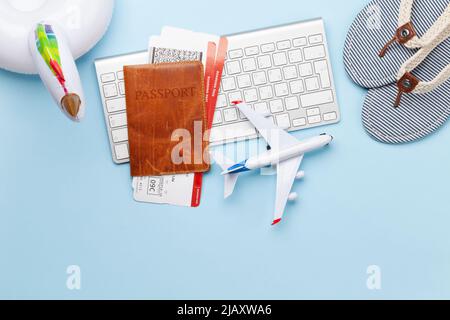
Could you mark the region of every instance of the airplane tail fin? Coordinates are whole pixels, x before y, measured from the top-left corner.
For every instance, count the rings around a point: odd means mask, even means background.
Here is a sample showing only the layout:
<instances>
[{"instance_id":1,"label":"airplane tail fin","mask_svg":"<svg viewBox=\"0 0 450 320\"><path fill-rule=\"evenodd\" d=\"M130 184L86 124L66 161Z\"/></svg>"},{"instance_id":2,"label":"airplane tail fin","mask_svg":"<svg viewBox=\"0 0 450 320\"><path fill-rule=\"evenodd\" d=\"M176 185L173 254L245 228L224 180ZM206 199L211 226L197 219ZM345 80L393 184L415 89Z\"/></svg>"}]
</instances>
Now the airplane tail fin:
<instances>
[{"instance_id":1,"label":"airplane tail fin","mask_svg":"<svg viewBox=\"0 0 450 320\"><path fill-rule=\"evenodd\" d=\"M224 175L224 197L226 198L230 197L233 193L240 174L236 173L237 174L228 174ZM226 156L219 152L213 152L211 154L214 159L221 168L225 171L231 166L234 165L232 161L226 158Z\"/></svg>"},{"instance_id":2,"label":"airplane tail fin","mask_svg":"<svg viewBox=\"0 0 450 320\"><path fill-rule=\"evenodd\" d=\"M224 187L225 185L224 196L226 198L230 197L233 193L240 174L239 173L237 174L228 174L224 176L225 182Z\"/></svg>"}]
</instances>

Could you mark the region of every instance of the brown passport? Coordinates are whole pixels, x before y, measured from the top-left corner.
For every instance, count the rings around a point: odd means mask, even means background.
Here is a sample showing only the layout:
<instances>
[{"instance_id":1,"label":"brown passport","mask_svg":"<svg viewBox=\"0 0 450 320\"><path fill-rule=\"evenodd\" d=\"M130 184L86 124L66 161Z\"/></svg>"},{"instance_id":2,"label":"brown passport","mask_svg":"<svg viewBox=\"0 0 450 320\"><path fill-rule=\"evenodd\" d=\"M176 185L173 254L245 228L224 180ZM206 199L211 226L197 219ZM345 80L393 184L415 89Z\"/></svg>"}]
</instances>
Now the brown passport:
<instances>
[{"instance_id":1,"label":"brown passport","mask_svg":"<svg viewBox=\"0 0 450 320\"><path fill-rule=\"evenodd\" d=\"M179 62L148 65L128 66L124 67L130 155L131 175L134 177L167 175L206 172L210 169L209 160L206 156L209 143L205 137L207 126L204 86L204 71L202 62Z\"/></svg>"}]
</instances>

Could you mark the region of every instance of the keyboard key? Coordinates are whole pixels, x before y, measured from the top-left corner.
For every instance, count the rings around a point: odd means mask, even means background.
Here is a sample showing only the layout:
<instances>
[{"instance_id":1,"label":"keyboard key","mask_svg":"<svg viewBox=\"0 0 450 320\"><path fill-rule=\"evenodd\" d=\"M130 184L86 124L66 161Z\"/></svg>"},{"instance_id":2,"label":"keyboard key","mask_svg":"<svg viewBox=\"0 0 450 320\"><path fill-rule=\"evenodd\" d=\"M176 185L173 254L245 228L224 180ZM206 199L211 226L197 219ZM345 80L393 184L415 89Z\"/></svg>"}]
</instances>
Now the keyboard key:
<instances>
[{"instance_id":1,"label":"keyboard key","mask_svg":"<svg viewBox=\"0 0 450 320\"><path fill-rule=\"evenodd\" d=\"M256 134L256 130L253 125L248 122L243 122L241 123L235 123L231 125L227 125L213 128L211 131L210 140L211 143L220 142L229 140L234 139L232 140L238 139L241 137L248 137Z\"/></svg>"},{"instance_id":2,"label":"keyboard key","mask_svg":"<svg viewBox=\"0 0 450 320\"><path fill-rule=\"evenodd\" d=\"M283 68L284 77L286 80L290 80L293 79L298 78L298 74L296 66L288 66Z\"/></svg>"},{"instance_id":3,"label":"keyboard key","mask_svg":"<svg viewBox=\"0 0 450 320\"><path fill-rule=\"evenodd\" d=\"M269 55L266 55L258 57L258 64L260 69L266 69L272 67L272 63L271 58Z\"/></svg>"},{"instance_id":4,"label":"keyboard key","mask_svg":"<svg viewBox=\"0 0 450 320\"><path fill-rule=\"evenodd\" d=\"M253 88L244 91L244 101L248 103L254 102L258 100L258 98L257 89Z\"/></svg>"},{"instance_id":5,"label":"keyboard key","mask_svg":"<svg viewBox=\"0 0 450 320\"><path fill-rule=\"evenodd\" d=\"M128 145L126 144L119 144L121 145L117 145L113 148L115 149L116 157L119 160L124 160L129 158L129 154Z\"/></svg>"},{"instance_id":6,"label":"keyboard key","mask_svg":"<svg viewBox=\"0 0 450 320\"><path fill-rule=\"evenodd\" d=\"M331 103L334 101L333 92L330 90L325 90L327 91L322 91L314 93L302 95L300 97L302 107L305 108Z\"/></svg>"},{"instance_id":7,"label":"keyboard key","mask_svg":"<svg viewBox=\"0 0 450 320\"><path fill-rule=\"evenodd\" d=\"M124 73L123 71L119 71L118 70L117 75L118 80L124 80Z\"/></svg>"},{"instance_id":8,"label":"keyboard key","mask_svg":"<svg viewBox=\"0 0 450 320\"><path fill-rule=\"evenodd\" d=\"M293 42L294 47L299 47L306 46L307 44L307 39L305 37L301 37L301 38L294 39Z\"/></svg>"},{"instance_id":9,"label":"keyboard key","mask_svg":"<svg viewBox=\"0 0 450 320\"><path fill-rule=\"evenodd\" d=\"M275 94L277 97L281 97L289 95L288 85L285 83L275 84Z\"/></svg>"},{"instance_id":10,"label":"keyboard key","mask_svg":"<svg viewBox=\"0 0 450 320\"><path fill-rule=\"evenodd\" d=\"M327 88L331 87L331 80L328 67L328 64L326 60L315 61L314 65L316 73L319 74L322 87L323 88Z\"/></svg>"},{"instance_id":11,"label":"keyboard key","mask_svg":"<svg viewBox=\"0 0 450 320\"><path fill-rule=\"evenodd\" d=\"M125 86L124 82L119 82L119 91L120 95L125 95Z\"/></svg>"},{"instance_id":12,"label":"keyboard key","mask_svg":"<svg viewBox=\"0 0 450 320\"><path fill-rule=\"evenodd\" d=\"M289 114L284 114L280 115L277 115L276 117L276 121L278 126L283 129L287 129L290 128L291 124L290 122L290 118Z\"/></svg>"},{"instance_id":13,"label":"keyboard key","mask_svg":"<svg viewBox=\"0 0 450 320\"><path fill-rule=\"evenodd\" d=\"M268 106L266 102L261 102L263 103L258 103L254 105L254 107L255 111L263 115L269 115L270 113Z\"/></svg>"},{"instance_id":14,"label":"keyboard key","mask_svg":"<svg viewBox=\"0 0 450 320\"><path fill-rule=\"evenodd\" d=\"M299 49L295 49L297 50L292 50L288 52L289 60L291 64L296 64L294 63L302 62L303 60L302 55L302 51Z\"/></svg>"},{"instance_id":15,"label":"keyboard key","mask_svg":"<svg viewBox=\"0 0 450 320\"><path fill-rule=\"evenodd\" d=\"M314 78L309 78L305 80L306 87L307 91L314 91L320 89L319 79L316 77L312 77Z\"/></svg>"},{"instance_id":16,"label":"keyboard key","mask_svg":"<svg viewBox=\"0 0 450 320\"><path fill-rule=\"evenodd\" d=\"M305 60L314 60L318 59L325 58L326 54L325 47L324 45L318 45L320 46L309 47L304 49L304 52Z\"/></svg>"},{"instance_id":17,"label":"keyboard key","mask_svg":"<svg viewBox=\"0 0 450 320\"><path fill-rule=\"evenodd\" d=\"M308 109L307 112L307 116L310 117L320 115L320 108L311 108L313 109Z\"/></svg>"},{"instance_id":18,"label":"keyboard key","mask_svg":"<svg viewBox=\"0 0 450 320\"><path fill-rule=\"evenodd\" d=\"M264 87L259 88L260 96L261 100L273 99L273 90L271 86L266 86Z\"/></svg>"},{"instance_id":19,"label":"keyboard key","mask_svg":"<svg viewBox=\"0 0 450 320\"><path fill-rule=\"evenodd\" d=\"M299 65L300 76L303 77L309 76L313 75L313 71L311 63L306 63Z\"/></svg>"},{"instance_id":20,"label":"keyboard key","mask_svg":"<svg viewBox=\"0 0 450 320\"><path fill-rule=\"evenodd\" d=\"M294 94L303 93L305 91L303 81L301 80L296 80L291 82L290 81L290 85L291 93Z\"/></svg>"},{"instance_id":21,"label":"keyboard key","mask_svg":"<svg viewBox=\"0 0 450 320\"><path fill-rule=\"evenodd\" d=\"M287 57L285 52L281 52L273 54L274 65L277 66L282 66L287 64Z\"/></svg>"},{"instance_id":22,"label":"keyboard key","mask_svg":"<svg viewBox=\"0 0 450 320\"><path fill-rule=\"evenodd\" d=\"M220 110L217 110L214 115L213 124L214 125L221 124L223 121L222 114Z\"/></svg>"},{"instance_id":23,"label":"keyboard key","mask_svg":"<svg viewBox=\"0 0 450 320\"><path fill-rule=\"evenodd\" d=\"M267 53L274 52L275 50L275 44L273 43L267 43L269 44L265 44L261 45L261 52L263 53Z\"/></svg>"},{"instance_id":24,"label":"keyboard key","mask_svg":"<svg viewBox=\"0 0 450 320\"><path fill-rule=\"evenodd\" d=\"M327 113L323 115L324 121L333 121L337 119L337 113L335 112L329 112L331 113Z\"/></svg>"},{"instance_id":25,"label":"keyboard key","mask_svg":"<svg viewBox=\"0 0 450 320\"><path fill-rule=\"evenodd\" d=\"M110 114L109 119L111 128L116 128L124 126L128 125L127 124L127 117L126 113L119 113L121 114L111 115Z\"/></svg>"},{"instance_id":26,"label":"keyboard key","mask_svg":"<svg viewBox=\"0 0 450 320\"><path fill-rule=\"evenodd\" d=\"M226 95L222 94L218 96L216 107L219 108L227 107L228 105Z\"/></svg>"},{"instance_id":27,"label":"keyboard key","mask_svg":"<svg viewBox=\"0 0 450 320\"><path fill-rule=\"evenodd\" d=\"M308 122L311 124L317 124L321 122L321 116L319 115L317 116L308 117Z\"/></svg>"},{"instance_id":28,"label":"keyboard key","mask_svg":"<svg viewBox=\"0 0 450 320\"><path fill-rule=\"evenodd\" d=\"M249 72L254 71L257 69L256 64L256 62L254 58L250 58L242 60L243 71L245 72Z\"/></svg>"},{"instance_id":29,"label":"keyboard key","mask_svg":"<svg viewBox=\"0 0 450 320\"><path fill-rule=\"evenodd\" d=\"M104 83L111 82L116 80L115 74L113 73L109 73L101 75L101 82Z\"/></svg>"},{"instance_id":30,"label":"keyboard key","mask_svg":"<svg viewBox=\"0 0 450 320\"><path fill-rule=\"evenodd\" d=\"M226 62L227 70L227 71L229 75L233 75L236 74L241 73L241 68L240 63L241 62L237 61Z\"/></svg>"},{"instance_id":31,"label":"keyboard key","mask_svg":"<svg viewBox=\"0 0 450 320\"><path fill-rule=\"evenodd\" d=\"M260 72L253 73L253 81L256 86L262 85L267 83L267 77L265 72L264 71L260 71Z\"/></svg>"},{"instance_id":32,"label":"keyboard key","mask_svg":"<svg viewBox=\"0 0 450 320\"><path fill-rule=\"evenodd\" d=\"M269 81L272 83L279 82L283 80L281 70L279 69L273 69L268 71Z\"/></svg>"},{"instance_id":33,"label":"keyboard key","mask_svg":"<svg viewBox=\"0 0 450 320\"><path fill-rule=\"evenodd\" d=\"M295 97L290 97L285 99L286 108L288 111L293 110L301 108L300 107L297 97L293 96Z\"/></svg>"},{"instance_id":34,"label":"keyboard key","mask_svg":"<svg viewBox=\"0 0 450 320\"><path fill-rule=\"evenodd\" d=\"M234 59L241 58L244 56L244 53L242 49L235 49L237 50L233 50L229 51L228 56L230 59Z\"/></svg>"},{"instance_id":35,"label":"keyboard key","mask_svg":"<svg viewBox=\"0 0 450 320\"><path fill-rule=\"evenodd\" d=\"M312 44L319 44L323 42L323 36L320 34L316 34L318 35L313 35L309 37L309 43Z\"/></svg>"},{"instance_id":36,"label":"keyboard key","mask_svg":"<svg viewBox=\"0 0 450 320\"><path fill-rule=\"evenodd\" d=\"M301 127L306 125L307 123L306 118L301 118L293 120L293 126L296 127Z\"/></svg>"},{"instance_id":37,"label":"keyboard key","mask_svg":"<svg viewBox=\"0 0 450 320\"><path fill-rule=\"evenodd\" d=\"M237 80L239 88L247 88L252 86L251 78L250 75L246 74L244 74L239 76L238 75Z\"/></svg>"},{"instance_id":38,"label":"keyboard key","mask_svg":"<svg viewBox=\"0 0 450 320\"><path fill-rule=\"evenodd\" d=\"M259 54L259 50L258 46L253 46L245 49L245 54L248 56L252 56L257 55Z\"/></svg>"},{"instance_id":39,"label":"keyboard key","mask_svg":"<svg viewBox=\"0 0 450 320\"><path fill-rule=\"evenodd\" d=\"M242 95L240 91L235 91L237 92L230 93L228 97L230 102L231 105L234 102L239 101L243 101L243 99Z\"/></svg>"},{"instance_id":40,"label":"keyboard key","mask_svg":"<svg viewBox=\"0 0 450 320\"><path fill-rule=\"evenodd\" d=\"M111 84L105 85L103 87L103 90L105 98L109 98L114 97L118 95L117 87L115 83Z\"/></svg>"},{"instance_id":41,"label":"keyboard key","mask_svg":"<svg viewBox=\"0 0 450 320\"><path fill-rule=\"evenodd\" d=\"M125 110L126 108L126 102L125 98L117 98L119 99L106 100L106 106L108 113L112 113Z\"/></svg>"},{"instance_id":42,"label":"keyboard key","mask_svg":"<svg viewBox=\"0 0 450 320\"><path fill-rule=\"evenodd\" d=\"M277 43L277 46L278 50L283 50L290 49L291 47L291 42L288 40L283 40L285 41L281 41Z\"/></svg>"},{"instance_id":43,"label":"keyboard key","mask_svg":"<svg viewBox=\"0 0 450 320\"><path fill-rule=\"evenodd\" d=\"M236 89L236 83L234 78L230 77L231 78L226 78L222 79L222 88L224 92L234 90Z\"/></svg>"},{"instance_id":44,"label":"keyboard key","mask_svg":"<svg viewBox=\"0 0 450 320\"><path fill-rule=\"evenodd\" d=\"M127 141L128 139L128 130L127 128L123 128L123 129L112 130L112 138L114 143L118 143Z\"/></svg>"},{"instance_id":45,"label":"keyboard key","mask_svg":"<svg viewBox=\"0 0 450 320\"><path fill-rule=\"evenodd\" d=\"M283 102L281 99L277 99L270 102L270 108L272 113L277 113L282 112L284 111Z\"/></svg>"},{"instance_id":46,"label":"keyboard key","mask_svg":"<svg viewBox=\"0 0 450 320\"><path fill-rule=\"evenodd\" d=\"M234 106L233 108L225 109L223 112L224 118L226 122L231 122L239 120L238 119L238 115L237 110Z\"/></svg>"}]
</instances>

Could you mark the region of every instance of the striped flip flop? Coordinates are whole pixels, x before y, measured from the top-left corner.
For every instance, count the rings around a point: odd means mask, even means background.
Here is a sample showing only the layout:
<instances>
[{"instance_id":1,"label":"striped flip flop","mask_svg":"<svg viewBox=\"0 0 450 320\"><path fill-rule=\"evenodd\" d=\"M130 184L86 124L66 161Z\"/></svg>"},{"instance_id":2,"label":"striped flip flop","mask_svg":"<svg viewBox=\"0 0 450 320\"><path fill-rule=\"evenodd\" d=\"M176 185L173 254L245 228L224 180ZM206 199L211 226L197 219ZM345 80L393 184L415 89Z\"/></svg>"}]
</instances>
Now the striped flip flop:
<instances>
[{"instance_id":1,"label":"striped flip flop","mask_svg":"<svg viewBox=\"0 0 450 320\"><path fill-rule=\"evenodd\" d=\"M356 84L366 88L376 88L391 84L396 82L396 74L404 62L413 56L418 49L428 45L442 22L450 13L450 0L372 0L359 14L352 25L347 37L344 49L344 62L347 73ZM381 59L380 55L385 55Z\"/></svg>"},{"instance_id":2,"label":"striped flip flop","mask_svg":"<svg viewBox=\"0 0 450 320\"><path fill-rule=\"evenodd\" d=\"M442 126L450 116L450 38L450 26L440 34L436 36L434 44L420 50L400 67L396 83L379 88L370 89L364 104L362 117L365 129L373 138L384 143L397 144L412 142L426 137Z\"/></svg>"}]
</instances>

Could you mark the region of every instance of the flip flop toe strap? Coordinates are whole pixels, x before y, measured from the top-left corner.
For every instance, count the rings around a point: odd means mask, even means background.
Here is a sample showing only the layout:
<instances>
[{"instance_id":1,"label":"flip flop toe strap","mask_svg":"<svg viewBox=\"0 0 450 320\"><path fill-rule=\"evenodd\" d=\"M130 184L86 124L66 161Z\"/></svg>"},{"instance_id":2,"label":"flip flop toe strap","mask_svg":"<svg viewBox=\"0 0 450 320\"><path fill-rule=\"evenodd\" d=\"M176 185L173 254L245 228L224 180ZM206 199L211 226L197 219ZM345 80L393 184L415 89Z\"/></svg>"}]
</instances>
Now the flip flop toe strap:
<instances>
[{"instance_id":1,"label":"flip flop toe strap","mask_svg":"<svg viewBox=\"0 0 450 320\"><path fill-rule=\"evenodd\" d=\"M413 25L411 22L408 22L403 25L402 25L397 29L395 34L393 38L387 42L378 55L382 58L385 56L389 48L396 42L402 45L408 46L407 45L409 42L410 44L412 40L416 38L418 39Z\"/></svg>"},{"instance_id":2,"label":"flip flop toe strap","mask_svg":"<svg viewBox=\"0 0 450 320\"><path fill-rule=\"evenodd\" d=\"M447 65L433 80L429 81L421 81L411 73L429 54L428 50L422 48L419 52L403 65L399 74L397 83L398 93L396 101L394 105L396 107L400 106L402 96L406 93L419 94L423 94L428 93L434 90L438 87L445 83L450 77L450 65Z\"/></svg>"},{"instance_id":3,"label":"flip flop toe strap","mask_svg":"<svg viewBox=\"0 0 450 320\"><path fill-rule=\"evenodd\" d=\"M413 5L415 0L401 0L398 21L398 27L392 39L384 46L379 55L380 57L384 57L388 49L395 43L397 43L411 49L423 48L431 45L436 35L450 24L450 3L444 12L427 32L420 38L418 36L412 21L412 15Z\"/></svg>"},{"instance_id":4,"label":"flip flop toe strap","mask_svg":"<svg viewBox=\"0 0 450 320\"><path fill-rule=\"evenodd\" d=\"M418 52L402 65L397 76L398 82L397 80L398 95L395 103L395 107L399 107L401 102L402 95L406 93L420 94L424 94L432 91L447 81L450 77L450 65L446 66L432 81L421 81L411 73L412 71L418 67L430 54L431 52L443 42L450 37L450 15L444 14L436 24L438 26L433 29L433 34L429 34L430 39L428 41L427 45L420 49Z\"/></svg>"}]
</instances>

